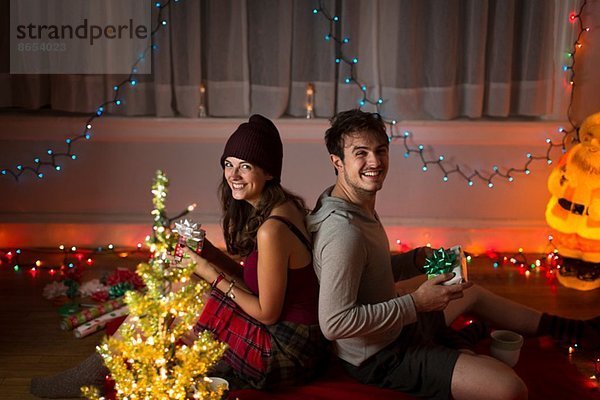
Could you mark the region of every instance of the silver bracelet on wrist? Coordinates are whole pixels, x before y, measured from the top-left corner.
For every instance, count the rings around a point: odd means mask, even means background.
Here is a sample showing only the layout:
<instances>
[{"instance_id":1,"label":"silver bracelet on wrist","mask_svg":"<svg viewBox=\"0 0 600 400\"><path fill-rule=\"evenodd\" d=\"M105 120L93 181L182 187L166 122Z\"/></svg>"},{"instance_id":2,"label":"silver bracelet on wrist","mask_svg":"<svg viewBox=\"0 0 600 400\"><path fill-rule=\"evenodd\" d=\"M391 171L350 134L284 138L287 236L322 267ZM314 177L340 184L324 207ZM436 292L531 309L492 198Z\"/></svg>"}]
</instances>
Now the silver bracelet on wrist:
<instances>
[{"instance_id":1,"label":"silver bracelet on wrist","mask_svg":"<svg viewBox=\"0 0 600 400\"><path fill-rule=\"evenodd\" d=\"M235 280L232 280L230 283L229 287L225 293L223 294L227 297L228 297L233 300L235 299L235 295L233 291L233 289L235 285Z\"/></svg>"}]
</instances>

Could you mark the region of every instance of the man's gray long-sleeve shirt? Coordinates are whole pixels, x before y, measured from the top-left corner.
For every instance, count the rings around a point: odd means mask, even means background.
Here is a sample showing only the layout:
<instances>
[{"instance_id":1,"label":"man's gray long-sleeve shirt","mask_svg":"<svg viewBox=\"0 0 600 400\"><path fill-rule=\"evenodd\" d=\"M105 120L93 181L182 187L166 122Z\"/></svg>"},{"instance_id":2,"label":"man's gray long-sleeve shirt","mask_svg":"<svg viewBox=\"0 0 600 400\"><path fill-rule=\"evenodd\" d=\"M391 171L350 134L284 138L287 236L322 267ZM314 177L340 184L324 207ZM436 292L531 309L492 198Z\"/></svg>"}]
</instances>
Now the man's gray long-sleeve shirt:
<instances>
[{"instance_id":1,"label":"man's gray long-sleeve shirt","mask_svg":"<svg viewBox=\"0 0 600 400\"><path fill-rule=\"evenodd\" d=\"M405 325L413 323L417 320L415 305L410 295L397 296L394 285L394 278L391 265L388 238L379 220L370 216L359 207L342 199L330 196L332 188L328 188L321 196L314 210L307 218L308 229L312 234L314 246L313 250L315 270L320 282L319 305L319 322L325 337L334 342L335 351L340 358L356 366L395 340Z\"/></svg>"}]
</instances>

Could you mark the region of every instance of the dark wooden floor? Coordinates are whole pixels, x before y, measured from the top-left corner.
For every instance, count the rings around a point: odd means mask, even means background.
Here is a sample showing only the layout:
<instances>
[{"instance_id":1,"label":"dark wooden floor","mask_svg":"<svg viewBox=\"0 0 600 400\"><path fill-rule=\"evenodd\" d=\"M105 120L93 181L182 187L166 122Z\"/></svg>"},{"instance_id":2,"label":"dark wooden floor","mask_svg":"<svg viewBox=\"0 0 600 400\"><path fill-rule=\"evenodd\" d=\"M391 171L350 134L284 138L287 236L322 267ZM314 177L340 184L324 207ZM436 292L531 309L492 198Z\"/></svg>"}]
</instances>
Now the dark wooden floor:
<instances>
[{"instance_id":1,"label":"dark wooden floor","mask_svg":"<svg viewBox=\"0 0 600 400\"><path fill-rule=\"evenodd\" d=\"M16 272L4 263L0 269L0 399L34 399L28 392L29 381L32 376L52 374L75 365L89 355L100 341L102 333L97 333L82 339L76 339L72 332L60 331L59 324L61 318L57 313L58 305L42 297L42 291L45 285L55 279L42 269L35 276L24 270ZM582 292L566 288L554 281L549 281L544 272L532 272L527 276L517 267L510 265L493 268L490 259L483 257L473 259L469 267L470 279L499 294L540 310L578 318L588 318L600 313L600 291ZM105 260L98 258L95 264L84 273L84 280L92 279L118 266L134 268L140 258L121 259L113 257Z\"/></svg>"}]
</instances>

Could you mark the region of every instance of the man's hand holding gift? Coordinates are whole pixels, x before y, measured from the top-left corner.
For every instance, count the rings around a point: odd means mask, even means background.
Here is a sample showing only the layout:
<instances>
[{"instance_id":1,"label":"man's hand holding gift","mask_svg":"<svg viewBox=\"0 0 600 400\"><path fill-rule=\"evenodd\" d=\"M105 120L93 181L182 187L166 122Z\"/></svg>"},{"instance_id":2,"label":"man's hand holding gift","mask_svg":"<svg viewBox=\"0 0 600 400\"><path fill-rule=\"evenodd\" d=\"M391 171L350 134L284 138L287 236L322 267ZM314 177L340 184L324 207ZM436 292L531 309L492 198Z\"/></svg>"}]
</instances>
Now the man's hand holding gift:
<instances>
[{"instance_id":1,"label":"man's hand holding gift","mask_svg":"<svg viewBox=\"0 0 600 400\"><path fill-rule=\"evenodd\" d=\"M449 285L465 283L468 279L467 274L467 270L466 259L460 246L455 246L448 249L441 248L433 251L431 255L426 259L424 268L429 280L439 275L450 273L454 273L454 277L441 283L444 285Z\"/></svg>"}]
</instances>

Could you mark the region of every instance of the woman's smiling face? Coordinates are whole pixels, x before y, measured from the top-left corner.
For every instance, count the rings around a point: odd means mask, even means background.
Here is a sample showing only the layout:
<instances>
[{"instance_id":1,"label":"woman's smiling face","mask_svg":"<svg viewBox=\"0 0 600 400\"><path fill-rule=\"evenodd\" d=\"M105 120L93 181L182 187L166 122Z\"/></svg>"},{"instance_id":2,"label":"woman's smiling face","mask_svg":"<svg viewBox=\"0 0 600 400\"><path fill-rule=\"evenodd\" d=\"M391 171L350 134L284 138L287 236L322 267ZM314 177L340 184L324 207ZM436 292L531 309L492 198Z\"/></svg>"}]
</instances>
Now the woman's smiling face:
<instances>
[{"instance_id":1,"label":"woman's smiling face","mask_svg":"<svg viewBox=\"0 0 600 400\"><path fill-rule=\"evenodd\" d=\"M265 173L263 169L244 160L233 157L227 157L224 162L224 175L227 182L232 191L232 197L237 200L244 200L256 207L261 196L264 187L267 181L273 178L270 174Z\"/></svg>"}]
</instances>

